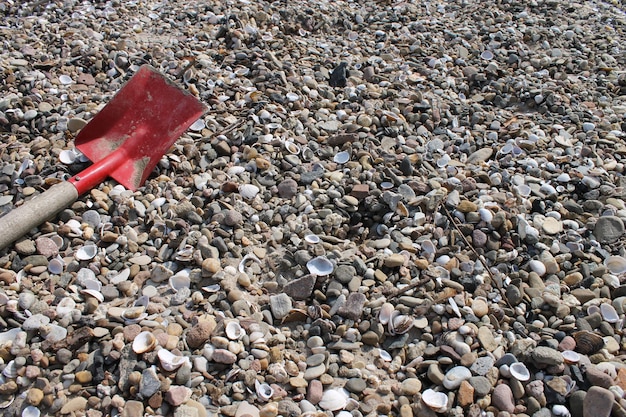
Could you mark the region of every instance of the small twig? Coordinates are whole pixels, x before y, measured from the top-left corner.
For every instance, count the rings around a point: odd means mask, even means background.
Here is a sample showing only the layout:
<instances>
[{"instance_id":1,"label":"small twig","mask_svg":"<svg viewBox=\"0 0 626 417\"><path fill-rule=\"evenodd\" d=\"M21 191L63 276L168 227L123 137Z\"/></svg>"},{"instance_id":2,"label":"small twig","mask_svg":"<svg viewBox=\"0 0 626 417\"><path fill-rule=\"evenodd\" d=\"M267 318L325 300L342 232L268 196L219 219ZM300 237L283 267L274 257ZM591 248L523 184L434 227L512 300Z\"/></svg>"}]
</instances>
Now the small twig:
<instances>
[{"instance_id":1,"label":"small twig","mask_svg":"<svg viewBox=\"0 0 626 417\"><path fill-rule=\"evenodd\" d=\"M432 280L433 277L429 276L423 278L406 286L406 287L400 289L394 288L388 290L388 294L385 294L386 291L382 292L390 299L397 297L410 291L417 287L423 285Z\"/></svg>"}]
</instances>

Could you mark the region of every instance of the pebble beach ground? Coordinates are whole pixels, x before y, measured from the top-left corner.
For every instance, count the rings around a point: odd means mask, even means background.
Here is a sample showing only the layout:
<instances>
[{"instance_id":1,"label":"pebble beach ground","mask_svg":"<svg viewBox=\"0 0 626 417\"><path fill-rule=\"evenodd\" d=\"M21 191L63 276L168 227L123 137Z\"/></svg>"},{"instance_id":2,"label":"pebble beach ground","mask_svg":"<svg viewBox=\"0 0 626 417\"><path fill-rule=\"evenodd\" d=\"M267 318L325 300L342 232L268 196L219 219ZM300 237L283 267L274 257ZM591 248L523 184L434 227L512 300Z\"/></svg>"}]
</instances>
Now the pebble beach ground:
<instances>
[{"instance_id":1,"label":"pebble beach ground","mask_svg":"<svg viewBox=\"0 0 626 417\"><path fill-rule=\"evenodd\" d=\"M288 1L3 1L0 5L0 213L6 213L90 164L74 147L73 138L143 64L151 65L199 98L209 109L163 157L143 187L133 193L109 179L54 217L0 252L0 404L3 416L173 416L177 417L374 416L469 416L602 417L626 415L625 315L626 311L625 187L626 125L626 17L621 3L597 1Z\"/></svg>"}]
</instances>

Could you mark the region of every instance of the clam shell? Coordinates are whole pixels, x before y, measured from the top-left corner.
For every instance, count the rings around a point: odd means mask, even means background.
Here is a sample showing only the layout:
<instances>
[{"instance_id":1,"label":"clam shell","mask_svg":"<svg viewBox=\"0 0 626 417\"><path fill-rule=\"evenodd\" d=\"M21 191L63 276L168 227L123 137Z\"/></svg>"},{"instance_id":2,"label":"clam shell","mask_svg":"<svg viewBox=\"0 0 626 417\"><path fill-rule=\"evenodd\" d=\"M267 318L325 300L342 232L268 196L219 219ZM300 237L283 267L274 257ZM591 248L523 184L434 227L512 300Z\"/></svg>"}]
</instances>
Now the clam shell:
<instances>
[{"instance_id":1,"label":"clam shell","mask_svg":"<svg viewBox=\"0 0 626 417\"><path fill-rule=\"evenodd\" d=\"M35 406L29 405L22 410L21 417L40 417L41 413L39 409Z\"/></svg>"},{"instance_id":2,"label":"clam shell","mask_svg":"<svg viewBox=\"0 0 626 417\"><path fill-rule=\"evenodd\" d=\"M76 259L79 260L90 260L94 258L97 253L98 249L96 245L92 244L86 244L78 249L75 254Z\"/></svg>"},{"instance_id":3,"label":"clam shell","mask_svg":"<svg viewBox=\"0 0 626 417\"><path fill-rule=\"evenodd\" d=\"M169 278L169 283L170 287L176 292L184 288L190 288L191 282L188 271L187 273L182 271L174 275Z\"/></svg>"},{"instance_id":4,"label":"clam shell","mask_svg":"<svg viewBox=\"0 0 626 417\"><path fill-rule=\"evenodd\" d=\"M621 274L626 273L626 258L619 256L610 256L605 259L604 263L608 270L613 274Z\"/></svg>"},{"instance_id":5,"label":"clam shell","mask_svg":"<svg viewBox=\"0 0 626 417\"><path fill-rule=\"evenodd\" d=\"M413 318L407 315L397 315L392 318L389 324L390 334L403 334L409 331L413 326L414 322Z\"/></svg>"},{"instance_id":6,"label":"clam shell","mask_svg":"<svg viewBox=\"0 0 626 417\"><path fill-rule=\"evenodd\" d=\"M600 310L601 314L606 322L613 323L615 323L619 321L619 316L617 312L613 306L608 303L604 303L600 305Z\"/></svg>"},{"instance_id":7,"label":"clam shell","mask_svg":"<svg viewBox=\"0 0 626 417\"><path fill-rule=\"evenodd\" d=\"M391 355L386 350L380 349L379 352L379 356L383 361L387 362L391 362L392 358L393 359Z\"/></svg>"},{"instance_id":8,"label":"clam shell","mask_svg":"<svg viewBox=\"0 0 626 417\"><path fill-rule=\"evenodd\" d=\"M266 402L270 400L272 397L274 393L273 389L269 384L265 383L260 383L257 379L255 382L255 389L258 396L261 400Z\"/></svg>"},{"instance_id":9,"label":"clam shell","mask_svg":"<svg viewBox=\"0 0 626 417\"><path fill-rule=\"evenodd\" d=\"M57 275L62 273L64 268L65 264L60 256L59 255L58 257L51 259L48 264L48 271L52 274Z\"/></svg>"},{"instance_id":10,"label":"clam shell","mask_svg":"<svg viewBox=\"0 0 626 417\"><path fill-rule=\"evenodd\" d=\"M148 352L152 350L156 347L157 343L157 339L151 332L147 331L143 331L137 335L133 341L132 346L133 351L137 354L142 354Z\"/></svg>"},{"instance_id":11,"label":"clam shell","mask_svg":"<svg viewBox=\"0 0 626 417\"><path fill-rule=\"evenodd\" d=\"M147 313L145 313L146 307L144 306L134 306L132 307L126 308L122 314L122 317L127 324L132 324L137 323L147 317Z\"/></svg>"},{"instance_id":12,"label":"clam shell","mask_svg":"<svg viewBox=\"0 0 626 417\"><path fill-rule=\"evenodd\" d=\"M104 297L102 293L98 290L88 289L87 289L79 291L83 294L88 295L95 298L96 299L100 302L102 302L104 301Z\"/></svg>"},{"instance_id":13,"label":"clam shell","mask_svg":"<svg viewBox=\"0 0 626 417\"><path fill-rule=\"evenodd\" d=\"M384 303L381 307L379 314L379 320L380 324L385 325L386 325L390 322L393 311L394 313L395 307L390 303Z\"/></svg>"},{"instance_id":14,"label":"clam shell","mask_svg":"<svg viewBox=\"0 0 626 417\"><path fill-rule=\"evenodd\" d=\"M348 405L349 394L345 389L341 388L336 388L334 389L329 389L323 393L322 398L318 404L321 408L327 411L336 411L344 409Z\"/></svg>"},{"instance_id":15,"label":"clam shell","mask_svg":"<svg viewBox=\"0 0 626 417\"><path fill-rule=\"evenodd\" d=\"M316 244L320 242L320 237L314 234L308 234L304 236L304 240L308 243L312 244Z\"/></svg>"},{"instance_id":16,"label":"clam shell","mask_svg":"<svg viewBox=\"0 0 626 417\"><path fill-rule=\"evenodd\" d=\"M446 394L442 392L438 392L431 389L426 389L422 394L422 401L430 408L439 413L445 411L448 402L448 398Z\"/></svg>"},{"instance_id":17,"label":"clam shell","mask_svg":"<svg viewBox=\"0 0 626 417\"><path fill-rule=\"evenodd\" d=\"M509 365L509 369L511 376L522 382L529 380L531 375L528 369L524 363L520 362L516 362Z\"/></svg>"},{"instance_id":18,"label":"clam shell","mask_svg":"<svg viewBox=\"0 0 626 417\"><path fill-rule=\"evenodd\" d=\"M240 186L239 186L238 190L241 196L245 198L246 199L252 199L257 195L260 190L258 187L252 184L244 184Z\"/></svg>"},{"instance_id":19,"label":"clam shell","mask_svg":"<svg viewBox=\"0 0 626 417\"><path fill-rule=\"evenodd\" d=\"M77 153L73 150L62 150L59 155L59 159L63 164L67 164L68 165L74 163L77 158Z\"/></svg>"},{"instance_id":20,"label":"clam shell","mask_svg":"<svg viewBox=\"0 0 626 417\"><path fill-rule=\"evenodd\" d=\"M328 275L333 272L334 268L333 264L327 257L323 256L319 256L309 261L306 265L309 271L312 275L321 276Z\"/></svg>"},{"instance_id":21,"label":"clam shell","mask_svg":"<svg viewBox=\"0 0 626 417\"><path fill-rule=\"evenodd\" d=\"M232 340L238 340L242 338L246 333L237 320L231 320L226 324L225 328L225 332L228 338Z\"/></svg>"},{"instance_id":22,"label":"clam shell","mask_svg":"<svg viewBox=\"0 0 626 417\"><path fill-rule=\"evenodd\" d=\"M301 150L300 146L292 141L285 141L284 144L284 148L291 154L295 155L299 154Z\"/></svg>"},{"instance_id":23,"label":"clam shell","mask_svg":"<svg viewBox=\"0 0 626 417\"><path fill-rule=\"evenodd\" d=\"M68 314L70 314L76 307L76 302L70 297L65 297L61 299L57 305L56 309L56 313L59 318L61 318Z\"/></svg>"},{"instance_id":24,"label":"clam shell","mask_svg":"<svg viewBox=\"0 0 626 417\"><path fill-rule=\"evenodd\" d=\"M597 352L604 347L604 341L602 337L596 334L589 331L582 330L574 333L573 336L576 342L576 351L585 355L589 355Z\"/></svg>"},{"instance_id":25,"label":"clam shell","mask_svg":"<svg viewBox=\"0 0 626 417\"><path fill-rule=\"evenodd\" d=\"M569 350L566 350L562 352L561 353L565 362L571 364L579 362L580 358L580 356L577 352Z\"/></svg>"},{"instance_id":26,"label":"clam shell","mask_svg":"<svg viewBox=\"0 0 626 417\"><path fill-rule=\"evenodd\" d=\"M334 162L340 164L344 164L350 160L350 153L346 151L341 151L336 154L333 158Z\"/></svg>"},{"instance_id":27,"label":"clam shell","mask_svg":"<svg viewBox=\"0 0 626 417\"><path fill-rule=\"evenodd\" d=\"M173 371L177 369L185 363L190 360L186 357L175 355L166 349L160 349L157 354L161 364L162 368L169 372Z\"/></svg>"}]
</instances>

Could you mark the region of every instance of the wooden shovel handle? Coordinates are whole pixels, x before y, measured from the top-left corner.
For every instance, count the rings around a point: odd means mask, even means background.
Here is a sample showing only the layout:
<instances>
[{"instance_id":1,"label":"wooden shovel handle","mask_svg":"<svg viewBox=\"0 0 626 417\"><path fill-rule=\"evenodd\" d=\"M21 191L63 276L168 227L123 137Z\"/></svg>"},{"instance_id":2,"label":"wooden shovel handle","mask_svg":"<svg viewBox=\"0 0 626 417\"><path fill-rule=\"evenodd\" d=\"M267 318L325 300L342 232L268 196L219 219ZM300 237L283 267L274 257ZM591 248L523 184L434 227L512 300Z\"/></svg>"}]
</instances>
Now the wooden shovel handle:
<instances>
[{"instance_id":1,"label":"wooden shovel handle","mask_svg":"<svg viewBox=\"0 0 626 417\"><path fill-rule=\"evenodd\" d=\"M14 241L27 234L30 230L59 213L60 211L69 206L78 199L78 193L76 188L71 182L62 182L52 186L46 191L28 201L21 206L0 217L0 250L5 248Z\"/></svg>"}]
</instances>

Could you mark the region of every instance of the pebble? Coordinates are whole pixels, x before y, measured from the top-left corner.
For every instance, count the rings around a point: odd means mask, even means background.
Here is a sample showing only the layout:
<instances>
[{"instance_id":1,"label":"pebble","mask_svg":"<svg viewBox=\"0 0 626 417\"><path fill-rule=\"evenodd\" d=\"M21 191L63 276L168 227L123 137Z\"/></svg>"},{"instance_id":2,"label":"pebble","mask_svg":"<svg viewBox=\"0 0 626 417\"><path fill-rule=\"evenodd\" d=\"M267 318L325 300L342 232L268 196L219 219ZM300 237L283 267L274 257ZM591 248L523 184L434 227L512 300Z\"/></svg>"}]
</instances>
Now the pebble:
<instances>
[{"instance_id":1,"label":"pebble","mask_svg":"<svg viewBox=\"0 0 626 417\"><path fill-rule=\"evenodd\" d=\"M600 387L592 386L586 393L582 405L582 413L583 417L610 417L614 401L614 396L610 390Z\"/></svg>"}]
</instances>

